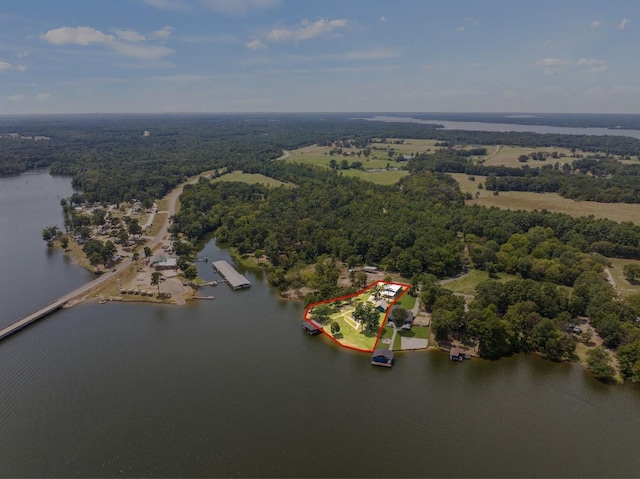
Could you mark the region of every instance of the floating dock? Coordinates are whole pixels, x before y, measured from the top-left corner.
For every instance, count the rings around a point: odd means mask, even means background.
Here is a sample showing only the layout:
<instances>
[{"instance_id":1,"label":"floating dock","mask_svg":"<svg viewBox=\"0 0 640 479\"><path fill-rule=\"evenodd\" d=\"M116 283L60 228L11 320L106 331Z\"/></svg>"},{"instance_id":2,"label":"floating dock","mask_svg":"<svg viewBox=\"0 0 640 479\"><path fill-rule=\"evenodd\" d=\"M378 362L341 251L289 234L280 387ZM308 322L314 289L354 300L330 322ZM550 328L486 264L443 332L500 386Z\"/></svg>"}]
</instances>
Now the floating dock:
<instances>
[{"instance_id":1,"label":"floating dock","mask_svg":"<svg viewBox=\"0 0 640 479\"><path fill-rule=\"evenodd\" d=\"M253 285L246 278L235 270L228 262L222 260L218 261L212 262L212 266L214 270L218 272L231 287L235 290L246 288L249 288Z\"/></svg>"}]
</instances>

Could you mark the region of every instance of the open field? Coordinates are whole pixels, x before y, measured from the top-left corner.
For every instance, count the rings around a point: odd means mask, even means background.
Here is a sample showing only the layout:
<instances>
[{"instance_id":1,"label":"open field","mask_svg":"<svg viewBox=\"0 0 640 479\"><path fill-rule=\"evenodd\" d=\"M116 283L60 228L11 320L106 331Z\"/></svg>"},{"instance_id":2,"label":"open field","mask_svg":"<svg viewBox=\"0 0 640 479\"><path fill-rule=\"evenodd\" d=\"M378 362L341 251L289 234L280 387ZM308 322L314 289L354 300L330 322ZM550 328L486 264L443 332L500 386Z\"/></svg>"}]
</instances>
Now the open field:
<instances>
[{"instance_id":1,"label":"open field","mask_svg":"<svg viewBox=\"0 0 640 479\"><path fill-rule=\"evenodd\" d=\"M390 148L394 149L397 153L409 154L418 153L423 153L429 150L432 151L438 148L434 145L441 140L421 139L404 139L402 144L395 144L393 143L399 139L388 139L387 143L371 143L372 150L378 154L385 153L378 149L383 149Z\"/></svg>"},{"instance_id":2,"label":"open field","mask_svg":"<svg viewBox=\"0 0 640 479\"><path fill-rule=\"evenodd\" d=\"M167 210L169 206L169 200L165 198L166 199L156 200L157 210L158 212L162 212L167 211Z\"/></svg>"},{"instance_id":3,"label":"open field","mask_svg":"<svg viewBox=\"0 0 640 479\"><path fill-rule=\"evenodd\" d=\"M403 170L391 171L378 171L370 172L350 169L342 172L345 176L349 176L356 177L369 182L380 185L392 185L398 182L403 177L409 173Z\"/></svg>"},{"instance_id":4,"label":"open field","mask_svg":"<svg viewBox=\"0 0 640 479\"><path fill-rule=\"evenodd\" d=\"M478 284L489 279L488 272L472 269L469 273L457 278L442 284L443 288L447 289L456 293L467 295L473 295ZM502 273L498 273L497 281L504 282L514 279L518 277Z\"/></svg>"},{"instance_id":5,"label":"open field","mask_svg":"<svg viewBox=\"0 0 640 479\"><path fill-rule=\"evenodd\" d=\"M270 187L287 186L292 188L293 185L259 174L242 173L241 171L234 171L234 172L226 174L211 180L213 182L239 182L249 184L261 184Z\"/></svg>"},{"instance_id":6,"label":"open field","mask_svg":"<svg viewBox=\"0 0 640 479\"><path fill-rule=\"evenodd\" d=\"M499 151L495 153L497 147L484 145L488 151L487 158L484 163L485 166L497 166L499 165L518 168L525 164L518 161L518 157L522 155L528 155L534 152L553 152L562 153L567 156L563 158L553 158L549 157L544 161L535 161L530 159L526 163L530 168L539 167L557 162L567 163L571 163L577 158L570 158L571 150L564 148L542 147L536 148L505 146L499 146Z\"/></svg>"},{"instance_id":7,"label":"open field","mask_svg":"<svg viewBox=\"0 0 640 479\"><path fill-rule=\"evenodd\" d=\"M401 170L391 171L387 171L385 167L397 168L402 165L388 158L386 151L378 151L374 150L368 158L361 156L356 156L357 152L362 150L354 148L343 148L343 152L355 154L353 156L333 155L329 155L330 147L322 147L314 145L290 151L288 157L282 161L299 163L317 166L329 169L331 160L335 160L339 165L344 159L350 164L353 162L361 162L364 170L356 169L352 169L338 170L340 174L359 178L376 184L387 185L395 184L401 178L408 173ZM379 171L365 171L367 170L381 170Z\"/></svg>"},{"instance_id":8,"label":"open field","mask_svg":"<svg viewBox=\"0 0 640 479\"><path fill-rule=\"evenodd\" d=\"M625 259L619 258L607 258L610 262L612 266L608 267L618 290L623 296L628 296L632 294L640 293L640 285L635 285L630 283L624 278L623 269L625 264L640 264L640 260Z\"/></svg>"},{"instance_id":9,"label":"open field","mask_svg":"<svg viewBox=\"0 0 640 479\"><path fill-rule=\"evenodd\" d=\"M605 218L620 222L625 221L631 221L636 224L640 224L640 204L614 203L601 203L589 201L576 201L565 198L556 193L543 193L508 191L504 191L495 196L489 191L478 189L479 183L484 183L486 177L480 176L475 176L475 181L470 181L467 174L456 173L451 175L458 183L463 193L469 192L473 195L474 199L464 201L468 205L476 204L489 207L493 206L504 209L513 210L547 210L551 212L563 213L575 217L592 215L596 218ZM475 198L476 191L479 198Z\"/></svg>"}]
</instances>

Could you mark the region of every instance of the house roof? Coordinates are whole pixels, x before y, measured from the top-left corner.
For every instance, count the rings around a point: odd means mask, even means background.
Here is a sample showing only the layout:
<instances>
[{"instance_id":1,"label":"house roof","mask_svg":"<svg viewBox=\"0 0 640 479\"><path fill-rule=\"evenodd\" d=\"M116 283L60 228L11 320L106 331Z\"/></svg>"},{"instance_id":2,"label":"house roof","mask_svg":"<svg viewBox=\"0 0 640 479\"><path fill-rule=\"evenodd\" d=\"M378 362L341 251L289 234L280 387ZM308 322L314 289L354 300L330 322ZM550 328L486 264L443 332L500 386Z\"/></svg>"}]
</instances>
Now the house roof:
<instances>
[{"instance_id":1,"label":"house roof","mask_svg":"<svg viewBox=\"0 0 640 479\"><path fill-rule=\"evenodd\" d=\"M393 351L390 350L385 348L379 348L374 351L373 356L374 357L378 357L382 356L383 357L390 360L393 359L394 355Z\"/></svg>"},{"instance_id":2,"label":"house roof","mask_svg":"<svg viewBox=\"0 0 640 479\"><path fill-rule=\"evenodd\" d=\"M310 323L312 322L306 321L302 324L302 326L303 328L308 331L311 332L319 331L321 329L315 324Z\"/></svg>"}]
</instances>

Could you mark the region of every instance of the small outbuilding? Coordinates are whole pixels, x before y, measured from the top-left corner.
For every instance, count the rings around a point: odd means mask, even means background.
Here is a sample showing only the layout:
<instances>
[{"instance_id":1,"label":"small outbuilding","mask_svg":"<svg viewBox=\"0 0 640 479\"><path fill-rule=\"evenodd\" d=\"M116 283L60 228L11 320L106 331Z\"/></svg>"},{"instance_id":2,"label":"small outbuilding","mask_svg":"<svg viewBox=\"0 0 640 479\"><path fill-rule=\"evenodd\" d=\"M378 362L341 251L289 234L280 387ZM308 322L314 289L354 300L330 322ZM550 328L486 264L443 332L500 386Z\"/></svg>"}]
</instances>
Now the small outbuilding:
<instances>
[{"instance_id":1,"label":"small outbuilding","mask_svg":"<svg viewBox=\"0 0 640 479\"><path fill-rule=\"evenodd\" d=\"M394 354L391 350L384 348L378 348L373 352L371 364L377 366L392 367L394 360Z\"/></svg>"},{"instance_id":2,"label":"small outbuilding","mask_svg":"<svg viewBox=\"0 0 640 479\"><path fill-rule=\"evenodd\" d=\"M319 334L323 331L322 330L321 326L314 322L306 321L302 323L302 327L306 334L311 335L315 335Z\"/></svg>"}]
</instances>

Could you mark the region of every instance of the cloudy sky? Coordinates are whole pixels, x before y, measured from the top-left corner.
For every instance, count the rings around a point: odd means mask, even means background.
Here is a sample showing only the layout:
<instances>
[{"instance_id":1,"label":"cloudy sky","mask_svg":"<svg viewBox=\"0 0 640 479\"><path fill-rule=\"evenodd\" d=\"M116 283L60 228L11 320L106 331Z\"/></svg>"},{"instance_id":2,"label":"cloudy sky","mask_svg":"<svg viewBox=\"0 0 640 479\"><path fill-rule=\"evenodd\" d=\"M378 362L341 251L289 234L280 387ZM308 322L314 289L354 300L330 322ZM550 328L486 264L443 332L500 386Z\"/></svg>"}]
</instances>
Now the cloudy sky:
<instances>
[{"instance_id":1,"label":"cloudy sky","mask_svg":"<svg viewBox=\"0 0 640 479\"><path fill-rule=\"evenodd\" d=\"M1 0L0 5L0 114L42 113L151 112L445 111L522 112L585 112L640 113L640 0L134 0Z\"/></svg>"}]
</instances>

